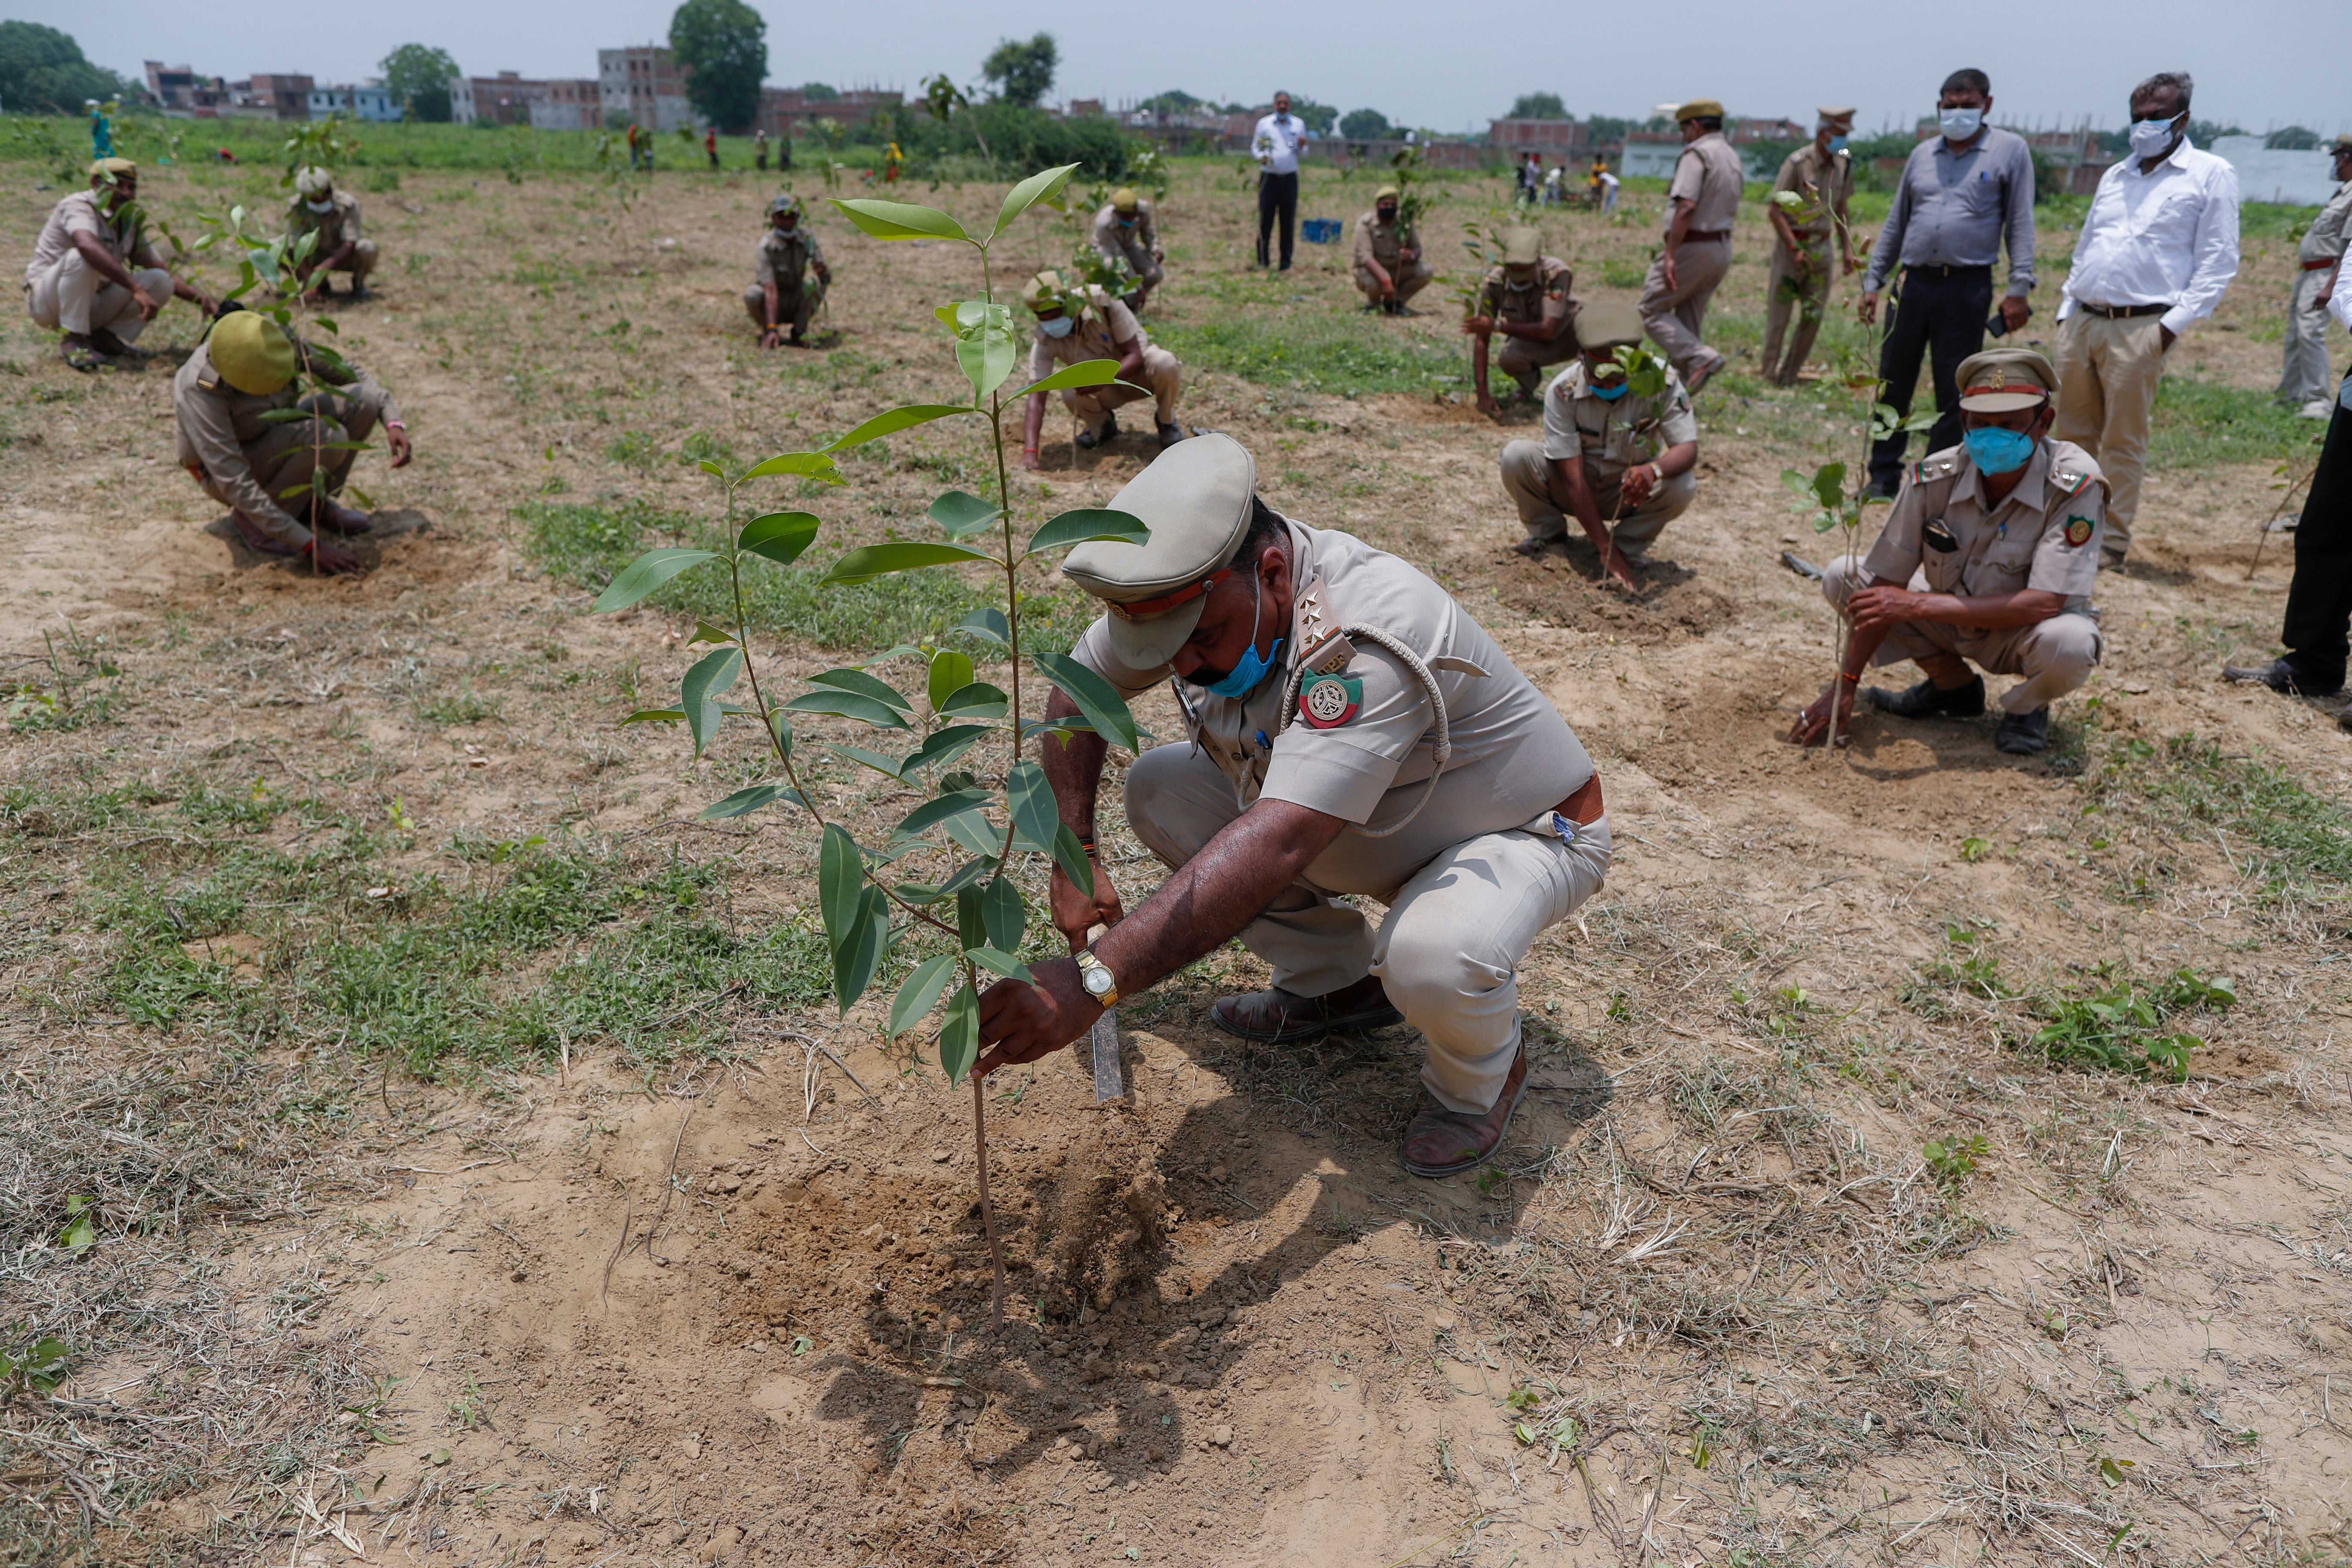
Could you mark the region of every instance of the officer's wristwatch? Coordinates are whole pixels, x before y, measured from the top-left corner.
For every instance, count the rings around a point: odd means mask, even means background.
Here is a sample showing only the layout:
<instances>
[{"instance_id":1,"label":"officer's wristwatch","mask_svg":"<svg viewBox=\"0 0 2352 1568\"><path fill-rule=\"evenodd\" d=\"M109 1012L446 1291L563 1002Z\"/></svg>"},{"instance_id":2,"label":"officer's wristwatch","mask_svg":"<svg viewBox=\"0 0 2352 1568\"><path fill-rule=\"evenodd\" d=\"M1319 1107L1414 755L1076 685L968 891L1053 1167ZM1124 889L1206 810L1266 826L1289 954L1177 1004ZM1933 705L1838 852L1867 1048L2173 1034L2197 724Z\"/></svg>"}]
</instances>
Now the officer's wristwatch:
<instances>
[{"instance_id":1,"label":"officer's wristwatch","mask_svg":"<svg viewBox=\"0 0 2352 1568\"><path fill-rule=\"evenodd\" d=\"M1116 978L1110 970L1088 947L1073 955L1081 971L1082 984L1091 997L1106 1010L1117 1005L1119 995Z\"/></svg>"}]
</instances>

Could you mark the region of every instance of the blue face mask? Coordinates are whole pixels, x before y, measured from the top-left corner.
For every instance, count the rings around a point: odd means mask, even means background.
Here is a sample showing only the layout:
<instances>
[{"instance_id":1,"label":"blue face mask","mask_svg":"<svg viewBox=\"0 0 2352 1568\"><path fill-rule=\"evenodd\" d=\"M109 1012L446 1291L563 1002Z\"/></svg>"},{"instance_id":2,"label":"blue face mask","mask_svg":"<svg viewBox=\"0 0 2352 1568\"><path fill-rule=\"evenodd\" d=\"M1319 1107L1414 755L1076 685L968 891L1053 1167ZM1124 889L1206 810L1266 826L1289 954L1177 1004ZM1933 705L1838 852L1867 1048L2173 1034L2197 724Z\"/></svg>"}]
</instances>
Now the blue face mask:
<instances>
[{"instance_id":1,"label":"blue face mask","mask_svg":"<svg viewBox=\"0 0 2352 1568\"><path fill-rule=\"evenodd\" d=\"M1074 330L1076 323L1074 319L1066 314L1052 319L1043 320L1038 322L1038 330L1049 338L1057 339L1066 336Z\"/></svg>"},{"instance_id":2,"label":"blue face mask","mask_svg":"<svg viewBox=\"0 0 2352 1568\"><path fill-rule=\"evenodd\" d=\"M1264 578L1256 577L1256 595L1250 644L1234 669L1217 680L1199 683L1209 692L1231 699L1240 699L1255 689L1264 680L1280 654L1284 639L1275 639L1270 656L1261 657L1255 649L1263 604Z\"/></svg>"},{"instance_id":3,"label":"blue face mask","mask_svg":"<svg viewBox=\"0 0 2352 1568\"><path fill-rule=\"evenodd\" d=\"M1945 136L1956 142L1965 142L1975 136L1983 123L1983 111L1980 108L1946 108L1938 111L1939 128Z\"/></svg>"},{"instance_id":4,"label":"blue face mask","mask_svg":"<svg viewBox=\"0 0 2352 1568\"><path fill-rule=\"evenodd\" d=\"M1990 475L2005 474L2021 468L2031 458L2034 446L2033 438L2025 433L1997 427L1969 429L1964 435L1964 443L1975 465L1980 472Z\"/></svg>"},{"instance_id":5,"label":"blue face mask","mask_svg":"<svg viewBox=\"0 0 2352 1568\"><path fill-rule=\"evenodd\" d=\"M1849 136L1843 134L1834 134L1828 140L1828 151L1833 153L1845 151L1849 144Z\"/></svg>"},{"instance_id":6,"label":"blue face mask","mask_svg":"<svg viewBox=\"0 0 2352 1568\"><path fill-rule=\"evenodd\" d=\"M1622 379L1613 385L1606 386L1589 383L1589 390L1596 396L1605 401L1613 402L1624 396L1630 387L1630 381Z\"/></svg>"}]
</instances>

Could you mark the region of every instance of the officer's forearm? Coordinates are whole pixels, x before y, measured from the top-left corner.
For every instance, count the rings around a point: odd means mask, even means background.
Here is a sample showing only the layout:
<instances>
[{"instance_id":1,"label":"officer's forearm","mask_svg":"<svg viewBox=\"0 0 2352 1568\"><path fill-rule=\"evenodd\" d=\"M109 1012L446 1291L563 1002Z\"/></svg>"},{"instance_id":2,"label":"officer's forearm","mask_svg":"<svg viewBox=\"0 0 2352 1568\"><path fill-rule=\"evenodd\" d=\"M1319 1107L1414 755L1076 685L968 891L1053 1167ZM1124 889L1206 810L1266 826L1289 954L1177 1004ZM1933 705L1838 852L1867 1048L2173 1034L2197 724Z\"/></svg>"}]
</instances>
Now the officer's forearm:
<instances>
[{"instance_id":1,"label":"officer's forearm","mask_svg":"<svg viewBox=\"0 0 2352 1568\"><path fill-rule=\"evenodd\" d=\"M1073 730L1066 744L1047 734L1041 742L1040 763L1055 800L1059 817L1083 840L1092 844L1096 836L1095 822L1101 772L1107 752L1107 742L1094 732ZM1081 711L1067 695L1056 689L1048 704L1045 719L1049 721L1075 716Z\"/></svg>"},{"instance_id":2,"label":"officer's forearm","mask_svg":"<svg viewBox=\"0 0 2352 1568\"><path fill-rule=\"evenodd\" d=\"M762 285L764 311L766 325L772 329L778 325L780 293L779 284L770 281Z\"/></svg>"},{"instance_id":3,"label":"officer's forearm","mask_svg":"<svg viewBox=\"0 0 2352 1568\"><path fill-rule=\"evenodd\" d=\"M1781 241L1792 253L1801 252L1803 247L1792 226L1783 212L1776 206L1769 212L1769 222Z\"/></svg>"},{"instance_id":4,"label":"officer's forearm","mask_svg":"<svg viewBox=\"0 0 2352 1568\"><path fill-rule=\"evenodd\" d=\"M1114 344L1115 348L1119 354L1117 374L1119 379L1139 384L1139 379L1142 372L1144 346L1143 340L1139 337L1126 344Z\"/></svg>"},{"instance_id":5,"label":"officer's forearm","mask_svg":"<svg viewBox=\"0 0 2352 1568\"><path fill-rule=\"evenodd\" d=\"M1913 618L1972 628L2002 629L2031 626L2053 617L2064 611L2064 596L2044 591L2021 590L2008 595L1978 596L1940 594L1920 595L1919 613Z\"/></svg>"},{"instance_id":6,"label":"officer's forearm","mask_svg":"<svg viewBox=\"0 0 2352 1568\"><path fill-rule=\"evenodd\" d=\"M356 242L346 240L336 248L321 265L330 271L347 270L352 258L356 253Z\"/></svg>"},{"instance_id":7,"label":"officer's forearm","mask_svg":"<svg viewBox=\"0 0 2352 1568\"><path fill-rule=\"evenodd\" d=\"M93 235L78 231L73 237L76 248L91 268L110 282L125 288L136 287L134 278Z\"/></svg>"},{"instance_id":8,"label":"officer's forearm","mask_svg":"<svg viewBox=\"0 0 2352 1568\"><path fill-rule=\"evenodd\" d=\"M1669 447L1655 459L1661 479L1671 479L1689 471L1695 467L1697 449L1696 441L1688 441Z\"/></svg>"},{"instance_id":9,"label":"officer's forearm","mask_svg":"<svg viewBox=\"0 0 2352 1568\"><path fill-rule=\"evenodd\" d=\"M1580 458L1553 459L1554 467L1568 494L1570 511L1576 516L1588 535L1605 556L1609 535Z\"/></svg>"},{"instance_id":10,"label":"officer's forearm","mask_svg":"<svg viewBox=\"0 0 2352 1568\"><path fill-rule=\"evenodd\" d=\"M1118 979L1123 993L1135 994L1210 952L1238 933L1302 874L1347 826L1341 818L1287 802L1260 799L1216 835L1095 946L1097 953Z\"/></svg>"},{"instance_id":11,"label":"officer's forearm","mask_svg":"<svg viewBox=\"0 0 2352 1568\"><path fill-rule=\"evenodd\" d=\"M1040 392L1031 394L1027 400L1024 419L1023 447L1024 451L1034 453L1039 448L1045 409L1046 394Z\"/></svg>"},{"instance_id":12,"label":"officer's forearm","mask_svg":"<svg viewBox=\"0 0 2352 1568\"><path fill-rule=\"evenodd\" d=\"M1668 255L1674 254L1686 237L1696 204L1685 198L1674 198L1672 202L1672 217L1664 240L1664 249Z\"/></svg>"},{"instance_id":13,"label":"officer's forearm","mask_svg":"<svg viewBox=\"0 0 2352 1568\"><path fill-rule=\"evenodd\" d=\"M1483 332L1473 336L1473 355L1474 386L1476 392L1482 394L1487 390L1488 375L1489 337Z\"/></svg>"}]
</instances>

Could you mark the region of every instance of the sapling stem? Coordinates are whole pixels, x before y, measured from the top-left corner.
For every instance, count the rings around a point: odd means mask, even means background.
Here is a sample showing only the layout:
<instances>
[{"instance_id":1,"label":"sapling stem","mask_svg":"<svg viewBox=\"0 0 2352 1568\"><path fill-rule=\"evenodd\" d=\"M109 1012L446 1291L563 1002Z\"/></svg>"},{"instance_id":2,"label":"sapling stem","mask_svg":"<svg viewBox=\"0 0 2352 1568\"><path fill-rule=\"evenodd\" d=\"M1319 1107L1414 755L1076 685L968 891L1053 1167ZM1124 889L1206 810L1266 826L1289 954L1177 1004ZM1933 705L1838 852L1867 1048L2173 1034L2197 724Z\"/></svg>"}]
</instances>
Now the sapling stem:
<instances>
[{"instance_id":1,"label":"sapling stem","mask_svg":"<svg viewBox=\"0 0 2352 1568\"><path fill-rule=\"evenodd\" d=\"M979 1201L992 1265L992 1295L991 1332L1003 1329L1005 1291L1005 1266L1001 1241L993 1219L985 1127L983 1080L976 1074L970 1078L973 1101L973 1125L976 1147Z\"/></svg>"}]
</instances>

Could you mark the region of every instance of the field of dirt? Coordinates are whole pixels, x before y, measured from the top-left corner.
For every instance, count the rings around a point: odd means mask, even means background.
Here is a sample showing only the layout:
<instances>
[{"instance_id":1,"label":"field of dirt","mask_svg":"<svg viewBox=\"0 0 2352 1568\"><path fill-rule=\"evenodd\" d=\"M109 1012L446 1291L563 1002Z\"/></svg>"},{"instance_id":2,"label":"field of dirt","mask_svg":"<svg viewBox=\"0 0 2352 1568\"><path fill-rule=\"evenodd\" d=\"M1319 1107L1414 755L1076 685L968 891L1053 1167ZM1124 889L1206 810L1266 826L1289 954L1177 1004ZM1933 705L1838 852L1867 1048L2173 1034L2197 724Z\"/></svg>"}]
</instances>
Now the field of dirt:
<instances>
[{"instance_id":1,"label":"field of dirt","mask_svg":"<svg viewBox=\"0 0 2352 1568\"><path fill-rule=\"evenodd\" d=\"M795 450L956 383L931 307L974 290L971 253L945 244L886 247L820 220L836 281L814 348L759 353L739 302L765 186L667 173L624 209L600 184L415 173L362 199L386 263L373 301L327 307L408 415L416 464L356 475L388 516L362 574L331 581L247 552L172 460L169 376L195 330L184 305L159 320L146 366L81 377L20 317L0 328L0 671L12 700L0 763L2 1352L54 1332L74 1353L54 1391L9 1382L0 1420L0 1544L20 1563L1217 1564L2340 1562L2352 1553L2352 1447L2331 1380L2352 1368L2344 887L2352 749L2330 706L2222 686L2221 663L2271 653L2293 546L2255 541L2302 449L2152 474L2129 573L2101 579L2106 660L2037 760L1996 753L1990 726L1863 720L1849 754L1796 753L1779 738L1829 669L1829 614L1780 555L1826 549L1790 513L1780 470L1852 453L1840 395L1728 376L1703 398L1699 490L1638 599L1597 584L1589 548L1527 563L1493 459L1532 415L1478 416L1458 384L1361 392L1189 363L1183 417L1249 445L1274 505L1401 552L1456 591L1600 758L1619 854L1605 893L1537 944L1522 977L1537 1083L1490 1173L1423 1182L1395 1163L1419 1051L1410 1030L1255 1050L1213 1029L1207 1004L1265 973L1234 946L1121 1008L1129 1097L1105 1109L1066 1056L988 1082L991 1170L1011 1283L1007 1327L992 1332L969 1100L866 998L847 1014L753 967L608 1026L496 1032L666 921L738 955L813 929L814 844L800 819L692 820L758 770L740 736L698 763L681 734L614 721L674 696L693 618L651 607L601 619L548 552L533 505L710 516L695 456ZM1230 166L1198 164L1161 205L1172 281L1146 319L1180 342L1252 317L1402 353L1454 341L1442 286L1402 320L1349 314L1343 242L1274 279L1248 268L1249 194ZM480 986L429 1026L353 999L363 959L430 981L415 931L496 905L546 864L635 889L689 886L500 951L496 932L456 947ZM846 463L814 556L924 529L930 496L984 476L975 439L912 432ZM2196 1036L2183 1079L2050 1061L2033 1037L2079 1001L2188 976L2161 1029ZM2293 245L2267 238L2173 373L2266 390ZM1622 215L1547 219L1586 297L1633 297L1658 198L1632 195ZM1081 454L1056 412L1026 512L1105 500L1154 453L1138 436ZM1765 222L1749 203L1718 318L1750 362L1761 316ZM200 208L274 197L257 174L156 173L145 195L184 232ZM829 812L878 833L908 805L847 763L811 763ZM775 633L761 643L779 680L879 652ZM996 278L1068 253L1067 223L1041 213L1006 237ZM1157 865L1108 811L1103 847L1131 904ZM1427 220L1442 256L1499 188L1462 185ZM8 170L0 232L26 237L55 195ZM1302 211L1352 219L1370 182L1316 174ZM911 192L983 222L994 191ZM1148 728L1178 732L1165 696L1138 705Z\"/></svg>"}]
</instances>

